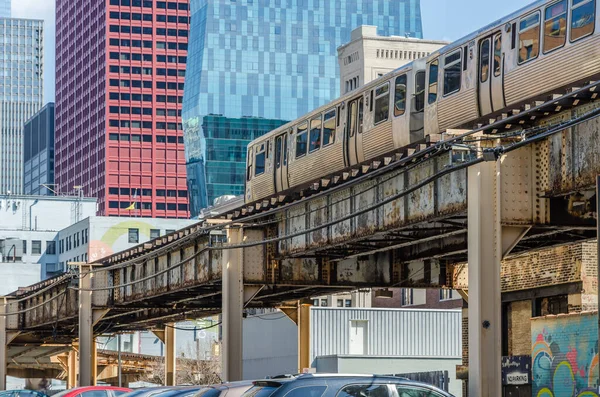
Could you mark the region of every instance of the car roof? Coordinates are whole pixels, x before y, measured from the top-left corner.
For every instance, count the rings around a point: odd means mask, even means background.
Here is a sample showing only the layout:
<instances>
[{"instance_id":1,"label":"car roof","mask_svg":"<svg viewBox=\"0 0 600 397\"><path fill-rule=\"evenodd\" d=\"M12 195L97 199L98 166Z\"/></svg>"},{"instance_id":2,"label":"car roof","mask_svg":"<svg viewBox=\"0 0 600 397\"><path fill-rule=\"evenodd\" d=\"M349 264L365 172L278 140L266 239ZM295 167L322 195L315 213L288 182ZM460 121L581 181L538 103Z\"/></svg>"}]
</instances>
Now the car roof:
<instances>
[{"instance_id":1,"label":"car roof","mask_svg":"<svg viewBox=\"0 0 600 397\"><path fill-rule=\"evenodd\" d=\"M221 384L217 384L208 386L205 387L209 388L213 388L219 390L226 390L235 388L246 387L248 388L253 385L253 381L243 381L229 382Z\"/></svg>"},{"instance_id":2,"label":"car roof","mask_svg":"<svg viewBox=\"0 0 600 397\"><path fill-rule=\"evenodd\" d=\"M264 386L281 387L292 383L317 384L325 381L329 384L334 384L345 383L349 381L367 381L371 382L396 384L408 386L423 387L428 388L449 396L450 395L434 386L400 377L388 375L375 375L353 374L303 374L292 377L276 379L266 379L253 382L257 386Z\"/></svg>"}]
</instances>

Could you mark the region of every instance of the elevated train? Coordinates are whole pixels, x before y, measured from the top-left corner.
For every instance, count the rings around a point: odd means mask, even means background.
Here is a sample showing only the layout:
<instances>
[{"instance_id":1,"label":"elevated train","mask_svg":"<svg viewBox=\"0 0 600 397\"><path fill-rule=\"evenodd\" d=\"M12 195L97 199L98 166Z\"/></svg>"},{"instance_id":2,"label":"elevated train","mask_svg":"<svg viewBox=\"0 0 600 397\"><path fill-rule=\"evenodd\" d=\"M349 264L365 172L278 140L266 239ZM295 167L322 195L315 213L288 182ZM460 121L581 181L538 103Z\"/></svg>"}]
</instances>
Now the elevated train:
<instances>
[{"instance_id":1,"label":"elevated train","mask_svg":"<svg viewBox=\"0 0 600 397\"><path fill-rule=\"evenodd\" d=\"M600 0L540 0L482 29L423 58L406 65L326 105L255 140L248 146L245 202L249 204L309 186L313 183L422 140L428 135L437 134L453 128L470 128L478 122L496 117L502 113L561 90L598 78L600 74L600 20L598 10Z\"/></svg>"}]
</instances>

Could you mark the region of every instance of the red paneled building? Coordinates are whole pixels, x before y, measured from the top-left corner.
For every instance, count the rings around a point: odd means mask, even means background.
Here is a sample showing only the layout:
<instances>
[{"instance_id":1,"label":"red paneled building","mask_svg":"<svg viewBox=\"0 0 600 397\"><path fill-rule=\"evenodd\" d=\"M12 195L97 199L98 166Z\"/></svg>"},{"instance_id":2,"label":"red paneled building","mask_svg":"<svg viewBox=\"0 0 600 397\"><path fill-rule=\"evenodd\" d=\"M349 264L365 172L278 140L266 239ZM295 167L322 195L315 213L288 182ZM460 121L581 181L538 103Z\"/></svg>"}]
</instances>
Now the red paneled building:
<instances>
[{"instance_id":1,"label":"red paneled building","mask_svg":"<svg viewBox=\"0 0 600 397\"><path fill-rule=\"evenodd\" d=\"M187 218L189 213L181 113L188 43L189 17L189 0L56 0L56 103L55 176L58 191L71 192L75 186L82 186L85 196L98 197L100 215Z\"/></svg>"}]
</instances>

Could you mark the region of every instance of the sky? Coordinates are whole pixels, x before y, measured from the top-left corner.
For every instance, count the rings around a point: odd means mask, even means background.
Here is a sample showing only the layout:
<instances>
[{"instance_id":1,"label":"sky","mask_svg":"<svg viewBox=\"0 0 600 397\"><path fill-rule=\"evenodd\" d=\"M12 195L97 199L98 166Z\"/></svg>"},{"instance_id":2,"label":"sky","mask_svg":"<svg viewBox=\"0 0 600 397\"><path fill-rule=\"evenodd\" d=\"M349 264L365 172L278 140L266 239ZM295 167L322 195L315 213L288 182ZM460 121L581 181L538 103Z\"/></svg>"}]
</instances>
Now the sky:
<instances>
[{"instance_id":1,"label":"sky","mask_svg":"<svg viewBox=\"0 0 600 397\"><path fill-rule=\"evenodd\" d=\"M530 0L421 0L422 15L423 21L424 38L451 41L456 40L530 3ZM12 0L12 9L13 17L45 19L44 84L44 102L54 101L54 38L55 34L54 23L55 12L54 7L55 0Z\"/></svg>"}]
</instances>

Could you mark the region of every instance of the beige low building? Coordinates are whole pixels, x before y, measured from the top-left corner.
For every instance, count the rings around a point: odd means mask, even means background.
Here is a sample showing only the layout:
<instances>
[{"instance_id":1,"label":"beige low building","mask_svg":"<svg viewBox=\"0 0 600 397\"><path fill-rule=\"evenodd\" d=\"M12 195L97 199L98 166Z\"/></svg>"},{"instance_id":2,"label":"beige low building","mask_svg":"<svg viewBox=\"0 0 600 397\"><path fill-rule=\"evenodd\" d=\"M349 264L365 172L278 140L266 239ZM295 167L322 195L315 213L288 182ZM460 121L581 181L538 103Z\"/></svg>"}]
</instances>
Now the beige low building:
<instances>
[{"instance_id":1,"label":"beige low building","mask_svg":"<svg viewBox=\"0 0 600 397\"><path fill-rule=\"evenodd\" d=\"M340 69L340 91L342 95L354 90L375 79L413 60L421 58L448 44L447 42L409 38L396 36L377 36L377 26L361 26L352 31L350 42L338 47L338 61Z\"/></svg>"}]
</instances>

